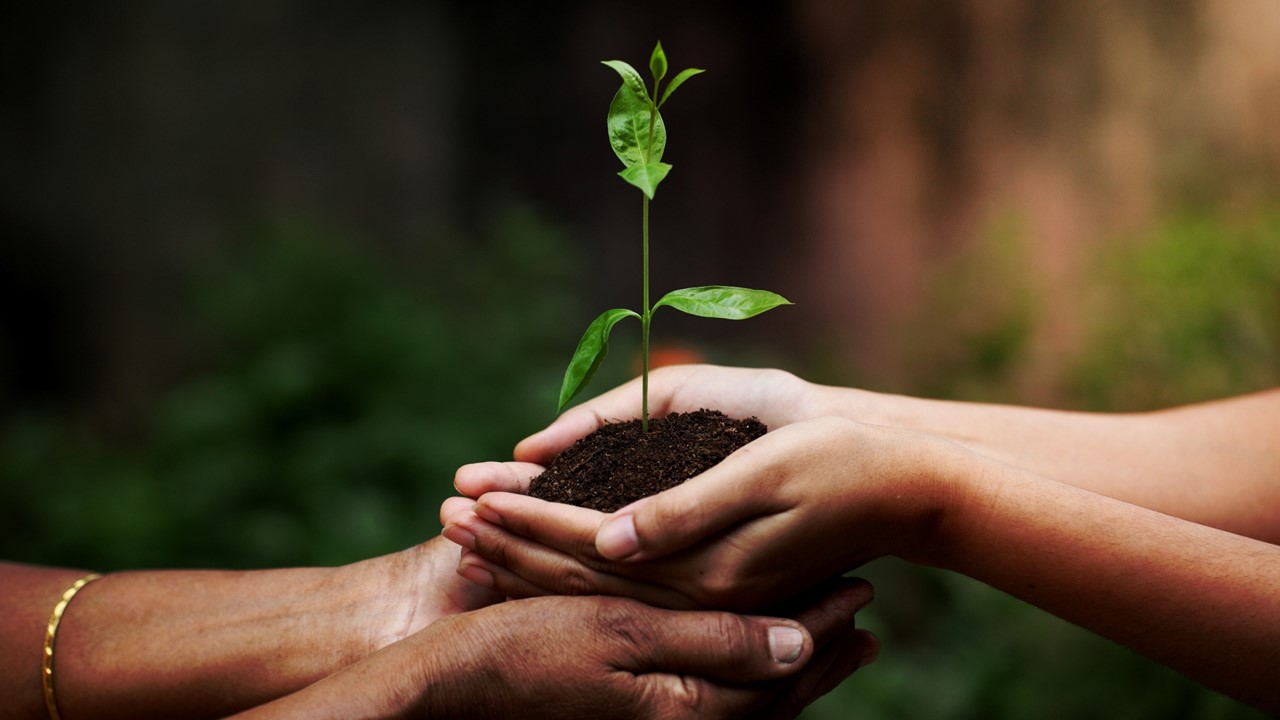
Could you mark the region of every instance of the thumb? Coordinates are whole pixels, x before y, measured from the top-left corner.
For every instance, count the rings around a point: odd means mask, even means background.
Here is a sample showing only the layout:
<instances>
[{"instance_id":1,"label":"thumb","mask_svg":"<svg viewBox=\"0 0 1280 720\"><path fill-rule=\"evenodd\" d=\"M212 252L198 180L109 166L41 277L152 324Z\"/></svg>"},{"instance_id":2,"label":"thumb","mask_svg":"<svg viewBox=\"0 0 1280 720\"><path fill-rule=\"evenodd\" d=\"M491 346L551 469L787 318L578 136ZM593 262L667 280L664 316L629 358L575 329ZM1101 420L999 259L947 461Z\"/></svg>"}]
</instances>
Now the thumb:
<instances>
[{"instance_id":1,"label":"thumb","mask_svg":"<svg viewBox=\"0 0 1280 720\"><path fill-rule=\"evenodd\" d=\"M549 426L518 443L514 451L516 461L546 464L563 450L608 422L636 416L640 403L641 383L639 379L634 379L568 410L561 415Z\"/></svg>"},{"instance_id":2,"label":"thumb","mask_svg":"<svg viewBox=\"0 0 1280 720\"><path fill-rule=\"evenodd\" d=\"M791 675L804 667L814 653L814 641L808 630L797 621L781 618L745 616L726 612L684 612L660 610L636 604L637 611L621 624L612 628L613 633L633 643L631 658L622 662L619 668L636 673L684 674L741 684L771 680Z\"/></svg>"},{"instance_id":3,"label":"thumb","mask_svg":"<svg viewBox=\"0 0 1280 720\"><path fill-rule=\"evenodd\" d=\"M581 405L571 409L558 417L551 425L519 442L512 453L515 461L546 465L560 453L578 440L588 435L604 424L606 416L599 415L586 405Z\"/></svg>"}]
</instances>

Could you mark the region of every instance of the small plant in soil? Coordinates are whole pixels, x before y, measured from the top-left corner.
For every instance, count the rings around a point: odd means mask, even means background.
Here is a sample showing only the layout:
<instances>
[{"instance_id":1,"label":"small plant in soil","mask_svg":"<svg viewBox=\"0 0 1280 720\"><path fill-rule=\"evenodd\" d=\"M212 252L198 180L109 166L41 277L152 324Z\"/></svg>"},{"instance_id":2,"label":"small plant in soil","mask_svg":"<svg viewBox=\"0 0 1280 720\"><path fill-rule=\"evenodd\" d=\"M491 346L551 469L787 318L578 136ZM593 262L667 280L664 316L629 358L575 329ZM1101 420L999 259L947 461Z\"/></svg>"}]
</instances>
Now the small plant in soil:
<instances>
[{"instance_id":1,"label":"small plant in soil","mask_svg":"<svg viewBox=\"0 0 1280 720\"><path fill-rule=\"evenodd\" d=\"M698 286L671 291L650 304L649 257L649 210L658 186L673 168L663 160L668 134L660 111L677 88L704 70L691 68L679 72L663 87L668 69L667 58L659 41L650 57L651 86L630 64L616 59L602 63L620 74L622 82L609 107L607 123L610 146L625 168L617 174L641 192L642 305L639 311L620 307L605 311L588 326L566 370L559 395L558 412L583 390L607 356L609 336L615 324L628 317L641 321L642 380L640 420L606 426L565 451L531 484L530 495L608 511L672 486L708 469L741 446L764 434L766 428L756 420L735 421L718 412L704 410L683 415L675 413L651 423L648 408L650 329L654 313L663 306L700 317L741 320L789 303L784 297L768 291L721 285Z\"/></svg>"}]
</instances>

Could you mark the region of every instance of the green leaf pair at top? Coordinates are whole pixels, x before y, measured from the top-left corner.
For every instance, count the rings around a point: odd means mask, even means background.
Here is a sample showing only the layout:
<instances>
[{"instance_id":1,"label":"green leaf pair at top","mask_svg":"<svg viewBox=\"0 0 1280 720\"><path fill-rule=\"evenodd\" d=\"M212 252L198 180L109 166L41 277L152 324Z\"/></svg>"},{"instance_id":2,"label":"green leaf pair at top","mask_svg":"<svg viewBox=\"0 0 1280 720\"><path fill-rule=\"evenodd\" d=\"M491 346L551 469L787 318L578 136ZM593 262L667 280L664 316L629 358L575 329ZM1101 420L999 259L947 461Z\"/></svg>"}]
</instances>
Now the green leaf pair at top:
<instances>
[{"instance_id":1,"label":"green leaf pair at top","mask_svg":"<svg viewBox=\"0 0 1280 720\"><path fill-rule=\"evenodd\" d=\"M650 58L650 70L654 81L651 94L640 74L628 63L619 60L603 61L605 65L615 70L622 78L623 84L614 97L609 109L607 124L611 146L626 168L618 174L625 180L640 189L649 199L653 199L657 186L671 169L671 165L661 162L666 143L666 130L659 110L674 91L690 78L705 71L697 68L689 68L678 73L660 94L661 84L666 75L668 67L665 54L659 42Z\"/></svg>"},{"instance_id":2,"label":"green leaf pair at top","mask_svg":"<svg viewBox=\"0 0 1280 720\"><path fill-rule=\"evenodd\" d=\"M603 62L622 77L622 85L611 102L607 122L610 145L625 167L618 175L643 193L642 231L643 267L643 308L641 312L624 309L609 309L593 321L582 338L566 371L560 392L558 410L562 410L589 382L607 354L609 336L613 326L626 317L638 318L642 325L642 397L641 418L644 431L648 429L649 332L653 313L664 305L695 316L726 319L745 319L790 302L774 292L729 286L703 286L671 291L651 306L649 300L649 205L660 182L667 177L673 166L662 161L667 139L666 127L659 111L676 89L703 69L690 68L677 73L663 90L662 83L668 71L667 59L659 41L651 54L649 67L653 81L651 90L637 71L625 61L613 60Z\"/></svg>"}]
</instances>

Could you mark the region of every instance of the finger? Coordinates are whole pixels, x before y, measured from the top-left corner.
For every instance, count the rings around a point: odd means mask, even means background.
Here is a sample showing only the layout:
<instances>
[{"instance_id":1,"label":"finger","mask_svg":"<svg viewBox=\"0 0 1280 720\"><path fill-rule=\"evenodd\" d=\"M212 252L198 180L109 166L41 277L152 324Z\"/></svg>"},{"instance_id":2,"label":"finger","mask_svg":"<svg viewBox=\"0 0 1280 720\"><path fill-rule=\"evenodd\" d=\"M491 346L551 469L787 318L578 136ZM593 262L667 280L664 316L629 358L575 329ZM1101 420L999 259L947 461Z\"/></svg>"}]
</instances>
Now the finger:
<instances>
[{"instance_id":1,"label":"finger","mask_svg":"<svg viewBox=\"0 0 1280 720\"><path fill-rule=\"evenodd\" d=\"M830 642L832 638L843 633L855 624L855 615L874 600L874 587L862 578L847 578L839 577L826 582L820 586L788 603L789 607L775 610L777 614L792 617L805 626L814 638L816 645L821 648Z\"/></svg>"},{"instance_id":2,"label":"finger","mask_svg":"<svg viewBox=\"0 0 1280 720\"><path fill-rule=\"evenodd\" d=\"M807 627L815 641L815 656L800 674L786 681L768 703L753 716L762 719L793 718L810 704L833 689L856 669L874 660L878 645L876 638L869 632L855 627L854 614L870 604L875 590L864 580L856 578L836 578L787 604L798 610L785 611Z\"/></svg>"},{"instance_id":3,"label":"finger","mask_svg":"<svg viewBox=\"0 0 1280 720\"><path fill-rule=\"evenodd\" d=\"M855 672L877 661L880 645L878 637L868 630L856 628L848 628L838 639L823 650L835 652L836 657L815 683L797 689L797 712L834 689Z\"/></svg>"},{"instance_id":4,"label":"finger","mask_svg":"<svg viewBox=\"0 0 1280 720\"><path fill-rule=\"evenodd\" d=\"M802 672L782 683L779 690L768 704L752 717L762 720L789 720L800 714L805 708L834 689L854 672L874 661L878 653L878 640L870 631L849 627L825 647L821 647Z\"/></svg>"},{"instance_id":5,"label":"finger","mask_svg":"<svg viewBox=\"0 0 1280 720\"><path fill-rule=\"evenodd\" d=\"M462 494L476 499L487 492L501 492L526 493L530 480L542 472L544 468L535 464L519 462L499 462L492 461L465 465L455 471L454 487Z\"/></svg>"},{"instance_id":6,"label":"finger","mask_svg":"<svg viewBox=\"0 0 1280 720\"><path fill-rule=\"evenodd\" d=\"M442 502L439 517L442 526L448 526L453 518L464 512L473 510L476 504L476 500L466 497L451 497Z\"/></svg>"},{"instance_id":7,"label":"finger","mask_svg":"<svg viewBox=\"0 0 1280 720\"><path fill-rule=\"evenodd\" d=\"M649 408L651 417L662 417L673 411L689 411L712 404L731 416L755 416L775 427L793 422L808 414L804 405L806 383L788 373L744 368L730 368L707 365L680 365L665 367L650 373ZM637 378L569 410L545 429L521 441L515 449L515 460L546 464L561 451L607 422L638 418L641 406L641 379Z\"/></svg>"},{"instance_id":8,"label":"finger","mask_svg":"<svg viewBox=\"0 0 1280 720\"><path fill-rule=\"evenodd\" d=\"M587 401L567 411L548 427L520 442L514 450L515 460L545 463L577 440L589 434L606 423L638 418L641 410L642 378L637 378ZM650 374L649 403L650 417L663 417L671 411L671 405L688 377L700 370L702 366L681 366L665 368Z\"/></svg>"},{"instance_id":9,"label":"finger","mask_svg":"<svg viewBox=\"0 0 1280 720\"><path fill-rule=\"evenodd\" d=\"M604 561L595 548L596 532L608 516L602 512L510 493L488 493L475 502L475 512L484 519L512 533L581 559Z\"/></svg>"},{"instance_id":10,"label":"finger","mask_svg":"<svg viewBox=\"0 0 1280 720\"><path fill-rule=\"evenodd\" d=\"M504 579L495 574L493 588L500 592L521 592L525 582L562 595L607 595L635 598L655 607L691 609L696 605L690 597L674 589L662 585L615 575L588 566L569 555L510 533L468 512L444 530L445 537L473 551L476 556L492 566L499 567L520 581L504 586Z\"/></svg>"},{"instance_id":11,"label":"finger","mask_svg":"<svg viewBox=\"0 0 1280 720\"><path fill-rule=\"evenodd\" d=\"M584 404L573 408L560 415L551 425L518 443L512 454L517 461L547 464L557 455L575 442L604 425L608 420L630 417L636 411L623 411L619 402L616 412L601 414L597 407L612 405L606 399L622 387Z\"/></svg>"},{"instance_id":12,"label":"finger","mask_svg":"<svg viewBox=\"0 0 1280 720\"><path fill-rule=\"evenodd\" d=\"M771 511L784 509L772 496L771 490L777 483L773 459L780 447L773 434L765 436L739 449L719 464L675 487L638 501L617 511L601 525L596 534L595 545L600 556L613 560L646 560L664 556L692 546L721 531L743 521Z\"/></svg>"},{"instance_id":13,"label":"finger","mask_svg":"<svg viewBox=\"0 0 1280 720\"><path fill-rule=\"evenodd\" d=\"M598 631L612 634L630 648L629 657L619 664L619 669L639 674L655 672L685 674L740 684L767 681L792 675L802 669L814 652L813 639L805 627L792 619L750 617L724 612L675 612L629 603L624 610L597 613Z\"/></svg>"},{"instance_id":14,"label":"finger","mask_svg":"<svg viewBox=\"0 0 1280 720\"><path fill-rule=\"evenodd\" d=\"M854 669L845 673L846 676L856 670L867 666L877 661L880 651L881 644L878 637L871 631L864 629L854 629L849 634L849 639L843 644L850 649L852 656L859 658ZM837 679L836 684L844 677Z\"/></svg>"},{"instance_id":15,"label":"finger","mask_svg":"<svg viewBox=\"0 0 1280 720\"><path fill-rule=\"evenodd\" d=\"M500 567L485 561L474 553L464 550L456 571L461 577L478 586L489 589L507 598L518 599L547 596L557 594L524 579Z\"/></svg>"},{"instance_id":16,"label":"finger","mask_svg":"<svg viewBox=\"0 0 1280 720\"><path fill-rule=\"evenodd\" d=\"M756 720L789 720L797 716L808 704L805 700L816 692L816 687L831 674L831 668L841 656L841 649L837 646L830 645L824 648L817 649L814 656L800 673L795 676L773 684L773 691L765 701L756 705L750 717Z\"/></svg>"},{"instance_id":17,"label":"finger","mask_svg":"<svg viewBox=\"0 0 1280 720\"><path fill-rule=\"evenodd\" d=\"M742 718L754 708L770 702L780 689L781 681L749 684L721 683L699 676L668 673L651 673L635 676L632 681L644 688L637 693L642 697L651 699L652 712L649 716L682 720L703 720L707 718Z\"/></svg>"}]
</instances>

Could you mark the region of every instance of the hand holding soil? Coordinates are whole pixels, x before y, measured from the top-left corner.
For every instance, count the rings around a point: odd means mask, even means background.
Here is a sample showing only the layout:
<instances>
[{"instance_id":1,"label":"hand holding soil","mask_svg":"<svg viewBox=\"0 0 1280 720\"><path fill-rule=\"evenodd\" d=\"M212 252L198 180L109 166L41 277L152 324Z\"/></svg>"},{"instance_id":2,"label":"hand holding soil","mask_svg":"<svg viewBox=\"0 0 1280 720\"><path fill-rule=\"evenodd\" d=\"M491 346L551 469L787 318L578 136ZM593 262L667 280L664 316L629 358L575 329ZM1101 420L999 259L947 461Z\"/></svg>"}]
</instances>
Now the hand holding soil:
<instances>
[{"instance_id":1,"label":"hand holding soil","mask_svg":"<svg viewBox=\"0 0 1280 720\"><path fill-rule=\"evenodd\" d=\"M931 518L938 488L919 481L914 503L889 503L870 496L874 493L897 495L922 476L860 483L854 493L829 466L855 467L882 452L877 437L887 431L837 418L814 419L823 409L820 388L783 371L699 366L662 367L652 375L650 391L656 416L715 404L735 416L759 416L776 429L684 485L633 504L615 516L604 532L605 514L524 496L546 462L614 419L635 412L638 379L568 411L551 426L517 445L515 463L486 463L460 468L454 481L459 491L480 501L447 500L442 515L446 536L472 550L461 563L461 572L513 597L560 593L603 593L635 597L663 607L758 609L799 594L820 581L883 554L897 552L925 535L918 527ZM611 549L618 528L634 528L633 541L645 545L624 563L610 562L632 554ZM718 532L717 543L702 542ZM920 519L900 519L914 512Z\"/></svg>"},{"instance_id":2,"label":"hand holding soil","mask_svg":"<svg viewBox=\"0 0 1280 720\"><path fill-rule=\"evenodd\" d=\"M649 399L651 413L658 418L674 412L691 412L703 408L713 408L732 418L756 417L771 429L815 416L817 400L816 387L790 373L774 369L731 368L702 365L683 365L659 368L650 374ZM515 461L544 465L575 442L608 423L636 418L642 381L638 377L565 412L546 428L519 443L514 452ZM457 488L463 493L475 497L487 490L504 488L478 486Z\"/></svg>"},{"instance_id":3,"label":"hand holding soil","mask_svg":"<svg viewBox=\"0 0 1280 720\"><path fill-rule=\"evenodd\" d=\"M639 499L671 488L713 467L737 450L764 435L768 428L750 411L755 406L769 411L766 416L783 424L790 420L774 407L786 407L779 399L801 397L806 384L790 374L774 370L741 370L700 366L666 368L654 374L655 401L664 416L645 427L643 421L605 421L601 418L623 417L636 393L644 393L643 380L629 384L566 414L549 428L521 444L516 454L535 463L546 457L544 470L520 490L533 497L611 513ZM732 418L719 410L708 410L692 403L703 402L709 405L735 395L740 397ZM474 496L502 487L465 487L469 477L485 477L464 472L459 474L460 488ZM758 399L742 392L753 387Z\"/></svg>"},{"instance_id":4,"label":"hand holding soil","mask_svg":"<svg viewBox=\"0 0 1280 720\"><path fill-rule=\"evenodd\" d=\"M472 551L461 563L464 573L489 572L495 589L514 597L550 593L604 593L630 596L668 607L705 607L755 611L789 599L823 581L885 554L910 554L918 548L934 547L935 518L947 502L941 496L952 489L917 468L957 461L945 455L968 453L960 447L933 438L915 443L909 431L873 427L838 418L823 418L790 424L751 443L716 466L684 484L632 504L612 515L506 492L487 493L471 508L449 516L446 536ZM859 483L844 483L832 467L859 474Z\"/></svg>"}]
</instances>

